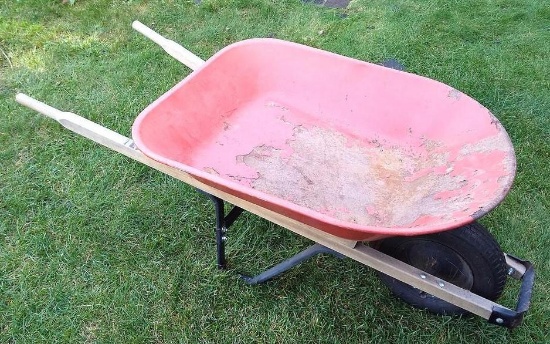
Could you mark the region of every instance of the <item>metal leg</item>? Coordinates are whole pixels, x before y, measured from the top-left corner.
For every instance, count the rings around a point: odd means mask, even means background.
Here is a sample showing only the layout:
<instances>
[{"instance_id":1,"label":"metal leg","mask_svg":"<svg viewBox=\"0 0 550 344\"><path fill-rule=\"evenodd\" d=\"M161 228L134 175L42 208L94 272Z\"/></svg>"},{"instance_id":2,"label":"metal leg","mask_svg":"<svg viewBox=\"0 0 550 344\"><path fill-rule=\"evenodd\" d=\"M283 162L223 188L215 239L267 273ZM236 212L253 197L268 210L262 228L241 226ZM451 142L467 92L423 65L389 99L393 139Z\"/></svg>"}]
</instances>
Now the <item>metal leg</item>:
<instances>
[{"instance_id":1,"label":"metal leg","mask_svg":"<svg viewBox=\"0 0 550 344\"><path fill-rule=\"evenodd\" d=\"M330 254L343 259L345 256L335 251L320 244L316 243L290 258L257 275L252 277L241 275L242 279L248 284L252 285L262 283L267 281L296 266L306 260L316 255L324 253Z\"/></svg>"},{"instance_id":2,"label":"metal leg","mask_svg":"<svg viewBox=\"0 0 550 344\"><path fill-rule=\"evenodd\" d=\"M216 235L217 255L217 265L219 269L226 269L227 265L225 255L225 242L227 239L226 234L228 229L243 211L241 207L234 206L227 216L225 216L224 204L223 200L217 197L207 193L201 190L197 190L206 195L213 203L215 208L216 218L216 226L215 231Z\"/></svg>"},{"instance_id":3,"label":"metal leg","mask_svg":"<svg viewBox=\"0 0 550 344\"><path fill-rule=\"evenodd\" d=\"M207 196L214 203L216 218L216 229L215 227L217 250L217 265L219 269L226 269L227 265L225 254L225 245L227 230L244 210L240 207L234 206L230 212L225 216L224 201L216 196L209 194L199 189L196 189L201 193ZM331 249L320 244L316 243L303 251L263 272L256 276L252 277L241 275L242 278L246 283L251 285L265 282L294 267L306 260L316 255L324 253L330 254L339 258L344 258L345 256Z\"/></svg>"}]
</instances>

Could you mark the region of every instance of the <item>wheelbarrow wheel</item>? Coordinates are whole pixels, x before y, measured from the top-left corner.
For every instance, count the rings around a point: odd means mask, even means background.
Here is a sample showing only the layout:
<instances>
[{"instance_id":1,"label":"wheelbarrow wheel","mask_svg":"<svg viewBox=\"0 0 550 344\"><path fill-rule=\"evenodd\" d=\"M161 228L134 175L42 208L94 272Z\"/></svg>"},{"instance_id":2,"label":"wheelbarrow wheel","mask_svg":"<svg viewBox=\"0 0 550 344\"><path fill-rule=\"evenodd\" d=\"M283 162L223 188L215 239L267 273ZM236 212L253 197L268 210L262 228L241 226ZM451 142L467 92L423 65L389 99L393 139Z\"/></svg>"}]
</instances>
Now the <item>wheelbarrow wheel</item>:
<instances>
[{"instance_id":1,"label":"wheelbarrow wheel","mask_svg":"<svg viewBox=\"0 0 550 344\"><path fill-rule=\"evenodd\" d=\"M428 235L407 237L393 237L372 242L371 246L386 254L444 280L490 300L494 301L501 296L507 278L505 257L498 244L487 230L476 221L468 225L452 230ZM467 311L384 274L378 273L380 279L390 290L396 296L412 306L427 310L433 313L447 315L454 315L467 314Z\"/></svg>"}]
</instances>

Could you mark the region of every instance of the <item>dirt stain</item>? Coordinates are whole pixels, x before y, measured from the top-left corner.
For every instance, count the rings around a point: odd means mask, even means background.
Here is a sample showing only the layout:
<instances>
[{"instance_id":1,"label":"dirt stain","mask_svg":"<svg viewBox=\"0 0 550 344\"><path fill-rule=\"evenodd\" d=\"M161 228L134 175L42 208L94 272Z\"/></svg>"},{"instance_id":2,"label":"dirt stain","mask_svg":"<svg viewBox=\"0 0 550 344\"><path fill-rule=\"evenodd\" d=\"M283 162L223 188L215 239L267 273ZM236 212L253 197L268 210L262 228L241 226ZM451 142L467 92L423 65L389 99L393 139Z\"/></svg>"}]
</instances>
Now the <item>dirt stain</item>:
<instances>
[{"instance_id":1,"label":"dirt stain","mask_svg":"<svg viewBox=\"0 0 550 344\"><path fill-rule=\"evenodd\" d=\"M448 97L451 98L458 100L461 98L461 92L455 89L451 89L448 94Z\"/></svg>"},{"instance_id":2,"label":"dirt stain","mask_svg":"<svg viewBox=\"0 0 550 344\"><path fill-rule=\"evenodd\" d=\"M442 152L440 143L424 139L421 153L406 147L392 146L381 140L361 141L352 139L332 130L316 127L295 126L292 138L287 142L292 150L292 154L283 155L280 149L264 145L256 147L248 154L237 157L237 163L243 163L257 171L258 177L249 182L253 188L299 205L334 217L340 220L365 225L392 227L418 226L423 218L445 220L460 212L472 214L480 210L472 201L472 195L481 182L469 176L455 174L454 162L468 155L485 152L503 147L498 138L489 138L478 143L464 146L453 158L449 152Z\"/></svg>"}]
</instances>

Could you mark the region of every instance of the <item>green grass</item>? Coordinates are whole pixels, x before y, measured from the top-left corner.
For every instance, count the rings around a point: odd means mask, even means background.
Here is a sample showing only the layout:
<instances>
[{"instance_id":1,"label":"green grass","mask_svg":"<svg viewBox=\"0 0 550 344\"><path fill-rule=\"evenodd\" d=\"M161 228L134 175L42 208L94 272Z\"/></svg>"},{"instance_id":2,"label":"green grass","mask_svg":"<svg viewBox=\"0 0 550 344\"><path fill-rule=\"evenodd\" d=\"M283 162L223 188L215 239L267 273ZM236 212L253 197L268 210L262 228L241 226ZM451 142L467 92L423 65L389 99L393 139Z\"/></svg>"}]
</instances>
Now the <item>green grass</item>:
<instances>
[{"instance_id":1,"label":"green grass","mask_svg":"<svg viewBox=\"0 0 550 344\"><path fill-rule=\"evenodd\" d=\"M444 1L380 1L354 0L347 10L332 10L291 0L204 0L200 6L191 1L76 1L73 7L54 0L1 1L0 11L0 343L55 342L113 343L157 342L210 343L252 342L395 343L545 343L550 332L550 191L550 65L550 10L543 0ZM212 208L208 201L188 186L75 135L15 103L15 94L22 91L61 109L74 112L127 135L134 118L146 106L190 72L129 26L135 18L206 58L228 44L245 38L273 36L373 62L395 57L411 71L447 83L467 93L492 110L508 130L516 149L518 169L514 188L504 202L480 222L489 227L505 251L535 262L538 274L531 308L523 325L511 333L475 317L459 319L435 316L414 309L394 299L375 277L374 272L352 261L319 256L270 283L253 287L245 286L234 271L224 272L215 269ZM308 246L308 241L249 214L234 225L227 248L232 268L256 272ZM510 283L501 303L512 306L516 296L517 283Z\"/></svg>"}]
</instances>

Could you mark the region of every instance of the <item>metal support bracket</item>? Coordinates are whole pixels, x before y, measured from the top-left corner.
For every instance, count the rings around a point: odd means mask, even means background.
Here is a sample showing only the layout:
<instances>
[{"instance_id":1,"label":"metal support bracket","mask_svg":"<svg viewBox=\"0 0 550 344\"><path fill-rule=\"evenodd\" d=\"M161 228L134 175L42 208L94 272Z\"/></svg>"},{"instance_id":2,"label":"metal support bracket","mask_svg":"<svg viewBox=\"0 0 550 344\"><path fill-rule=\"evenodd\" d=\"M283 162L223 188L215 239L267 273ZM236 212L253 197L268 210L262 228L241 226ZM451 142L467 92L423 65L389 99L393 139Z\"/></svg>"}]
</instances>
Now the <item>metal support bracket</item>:
<instances>
[{"instance_id":1,"label":"metal support bracket","mask_svg":"<svg viewBox=\"0 0 550 344\"><path fill-rule=\"evenodd\" d=\"M339 258L346 258L344 255L320 244L316 243L288 259L253 277L241 274L241 278L249 285L259 284L267 281L298 265L316 255L325 253L330 254ZM243 209L235 205L229 213L225 216L224 202L223 200L202 190L196 189L207 197L213 202L216 216L216 226L215 231L216 235L217 257L217 265L219 269L227 269L227 263L225 255L225 243L227 239L227 230L242 213Z\"/></svg>"},{"instance_id":2,"label":"metal support bracket","mask_svg":"<svg viewBox=\"0 0 550 344\"><path fill-rule=\"evenodd\" d=\"M330 254L340 259L345 258L345 256L335 251L320 244L316 243L288 259L257 275L252 277L244 275L240 276L247 284L252 285L259 284L267 281L298 265L303 262L319 254L324 254L322 253Z\"/></svg>"},{"instance_id":3,"label":"metal support bracket","mask_svg":"<svg viewBox=\"0 0 550 344\"><path fill-rule=\"evenodd\" d=\"M494 324L512 329L516 327L522 323L523 318L529 307L532 294L532 290L534 285L535 273L533 265L528 261L523 260L508 254L506 254L506 260L509 267L509 275L514 278L519 279L522 281L517 302L516 309L512 310L499 305L493 306L488 322Z\"/></svg>"},{"instance_id":4,"label":"metal support bracket","mask_svg":"<svg viewBox=\"0 0 550 344\"><path fill-rule=\"evenodd\" d=\"M216 217L216 224L215 231L216 235L217 257L217 265L219 269L226 269L227 265L225 254L225 242L227 239L227 230L242 213L243 209L235 205L227 215L225 215L224 201L217 197L201 190L196 189L201 193L207 196L214 204Z\"/></svg>"}]
</instances>

